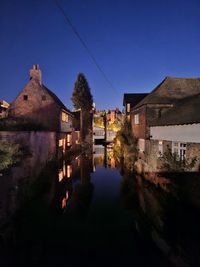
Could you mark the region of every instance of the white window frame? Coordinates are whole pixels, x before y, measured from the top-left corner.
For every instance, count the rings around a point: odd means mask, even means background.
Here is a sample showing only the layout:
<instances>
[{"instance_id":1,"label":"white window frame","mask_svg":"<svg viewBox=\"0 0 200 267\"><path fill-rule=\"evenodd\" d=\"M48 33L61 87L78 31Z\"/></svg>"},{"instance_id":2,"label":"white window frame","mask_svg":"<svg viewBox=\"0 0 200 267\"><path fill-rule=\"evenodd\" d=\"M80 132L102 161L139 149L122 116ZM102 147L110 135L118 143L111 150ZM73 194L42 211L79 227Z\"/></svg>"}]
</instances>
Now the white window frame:
<instances>
[{"instance_id":1,"label":"white window frame","mask_svg":"<svg viewBox=\"0 0 200 267\"><path fill-rule=\"evenodd\" d=\"M130 112L130 103L127 103L126 108L126 110L129 114Z\"/></svg>"},{"instance_id":2,"label":"white window frame","mask_svg":"<svg viewBox=\"0 0 200 267\"><path fill-rule=\"evenodd\" d=\"M134 124L138 125L139 123L139 114L140 113L134 115Z\"/></svg>"},{"instance_id":3,"label":"white window frame","mask_svg":"<svg viewBox=\"0 0 200 267\"><path fill-rule=\"evenodd\" d=\"M186 158L187 143L186 145L186 143L178 142L172 142L172 152L173 154L177 154L179 156L180 160L182 160Z\"/></svg>"}]
</instances>

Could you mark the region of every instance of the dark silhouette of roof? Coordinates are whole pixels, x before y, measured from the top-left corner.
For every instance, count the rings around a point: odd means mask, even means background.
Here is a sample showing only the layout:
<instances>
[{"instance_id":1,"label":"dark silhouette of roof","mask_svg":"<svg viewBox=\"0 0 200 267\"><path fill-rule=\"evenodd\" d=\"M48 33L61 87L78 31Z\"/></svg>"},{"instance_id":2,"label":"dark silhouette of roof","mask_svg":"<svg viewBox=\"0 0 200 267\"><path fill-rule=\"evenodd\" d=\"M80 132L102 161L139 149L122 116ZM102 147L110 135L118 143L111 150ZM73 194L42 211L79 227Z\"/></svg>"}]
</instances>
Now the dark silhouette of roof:
<instances>
[{"instance_id":1,"label":"dark silhouette of roof","mask_svg":"<svg viewBox=\"0 0 200 267\"><path fill-rule=\"evenodd\" d=\"M136 105L149 94L147 93L126 93L124 94L123 103L124 107L126 103L130 103L132 107Z\"/></svg>"},{"instance_id":2,"label":"dark silhouette of roof","mask_svg":"<svg viewBox=\"0 0 200 267\"><path fill-rule=\"evenodd\" d=\"M170 104L175 102L186 97L200 93L200 78L184 78L170 77L166 77L158 86L141 101L136 105L136 108L146 104Z\"/></svg>"},{"instance_id":3,"label":"dark silhouette of roof","mask_svg":"<svg viewBox=\"0 0 200 267\"><path fill-rule=\"evenodd\" d=\"M177 101L176 102L173 107L168 110L159 118L153 122L151 126L158 126L177 125L198 123L200 123L200 93L195 95L184 98Z\"/></svg>"}]
</instances>

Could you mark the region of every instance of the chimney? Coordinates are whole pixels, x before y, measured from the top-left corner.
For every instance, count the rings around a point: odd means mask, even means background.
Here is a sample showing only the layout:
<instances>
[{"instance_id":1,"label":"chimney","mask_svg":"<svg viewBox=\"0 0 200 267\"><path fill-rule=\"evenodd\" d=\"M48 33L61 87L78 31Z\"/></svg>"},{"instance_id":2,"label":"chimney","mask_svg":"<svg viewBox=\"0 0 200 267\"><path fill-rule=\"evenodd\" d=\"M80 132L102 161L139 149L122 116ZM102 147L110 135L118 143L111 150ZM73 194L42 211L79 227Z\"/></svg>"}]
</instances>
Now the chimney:
<instances>
[{"instance_id":1,"label":"chimney","mask_svg":"<svg viewBox=\"0 0 200 267\"><path fill-rule=\"evenodd\" d=\"M32 69L30 69L30 80L32 79L37 80L41 85L42 83L42 74L40 68L39 70L39 66L38 64L34 64L32 67Z\"/></svg>"}]
</instances>

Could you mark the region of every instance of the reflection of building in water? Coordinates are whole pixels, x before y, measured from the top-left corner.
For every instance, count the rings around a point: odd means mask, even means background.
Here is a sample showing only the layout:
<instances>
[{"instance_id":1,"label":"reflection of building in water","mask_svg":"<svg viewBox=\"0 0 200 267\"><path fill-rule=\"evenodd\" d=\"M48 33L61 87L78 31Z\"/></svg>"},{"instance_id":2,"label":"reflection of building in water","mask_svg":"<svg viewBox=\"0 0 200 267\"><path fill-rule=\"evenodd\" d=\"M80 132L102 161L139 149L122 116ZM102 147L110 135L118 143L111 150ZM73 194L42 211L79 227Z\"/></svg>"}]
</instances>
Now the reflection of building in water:
<instances>
[{"instance_id":1,"label":"reflection of building in water","mask_svg":"<svg viewBox=\"0 0 200 267\"><path fill-rule=\"evenodd\" d=\"M65 178L71 178L72 174L72 167L71 163L70 165L65 162L65 159L64 161L63 159L61 168L59 168L58 179L59 177L59 182L63 180Z\"/></svg>"},{"instance_id":2,"label":"reflection of building in water","mask_svg":"<svg viewBox=\"0 0 200 267\"><path fill-rule=\"evenodd\" d=\"M65 209L67 205L67 203L69 199L69 193L67 190L65 196L62 200L62 209Z\"/></svg>"},{"instance_id":3,"label":"reflection of building in water","mask_svg":"<svg viewBox=\"0 0 200 267\"><path fill-rule=\"evenodd\" d=\"M99 140L103 140L105 137L105 132L104 128L96 127L94 127L93 130L93 136L94 142ZM116 136L116 132L113 131L108 129L107 132L106 137L108 138L105 140L109 141L113 141L113 140Z\"/></svg>"},{"instance_id":4,"label":"reflection of building in water","mask_svg":"<svg viewBox=\"0 0 200 267\"><path fill-rule=\"evenodd\" d=\"M115 159L113 153L113 149L102 145L94 145L93 148L93 153L94 169L96 169L96 166L99 165L105 165L103 166L108 167L115 168L116 167L115 162L116 164Z\"/></svg>"},{"instance_id":5,"label":"reflection of building in water","mask_svg":"<svg viewBox=\"0 0 200 267\"><path fill-rule=\"evenodd\" d=\"M51 132L47 133L39 132L33 132L29 133L25 133L27 143L28 142L31 153L31 155L24 157L20 164L14 166L2 173L0 179L0 229L2 225L9 225L9 223L13 217L13 216L20 207L24 198L26 192L31 189L31 185L35 183L37 186L37 179L41 179L41 182L46 179L45 175L51 176L47 178L50 179L56 178L56 169L54 173L54 170L51 164L47 165L47 161L49 161L55 154L56 148L55 135ZM14 132L9 132L9 136L6 136L6 140L11 140L18 142L20 140L25 140L23 137L23 132L16 133ZM50 198L52 197L51 192L49 192L48 197ZM19 137L18 141L15 139Z\"/></svg>"}]
</instances>

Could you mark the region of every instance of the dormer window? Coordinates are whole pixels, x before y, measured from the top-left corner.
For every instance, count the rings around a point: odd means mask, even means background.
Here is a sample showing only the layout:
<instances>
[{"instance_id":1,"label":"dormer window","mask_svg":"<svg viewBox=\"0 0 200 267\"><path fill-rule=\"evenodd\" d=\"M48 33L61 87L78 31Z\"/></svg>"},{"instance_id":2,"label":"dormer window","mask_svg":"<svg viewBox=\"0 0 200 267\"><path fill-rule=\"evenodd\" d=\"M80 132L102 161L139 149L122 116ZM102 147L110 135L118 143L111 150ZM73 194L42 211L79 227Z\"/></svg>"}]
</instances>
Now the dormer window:
<instances>
[{"instance_id":1,"label":"dormer window","mask_svg":"<svg viewBox=\"0 0 200 267\"><path fill-rule=\"evenodd\" d=\"M28 95L23 95L23 100L26 101L28 100Z\"/></svg>"}]
</instances>

